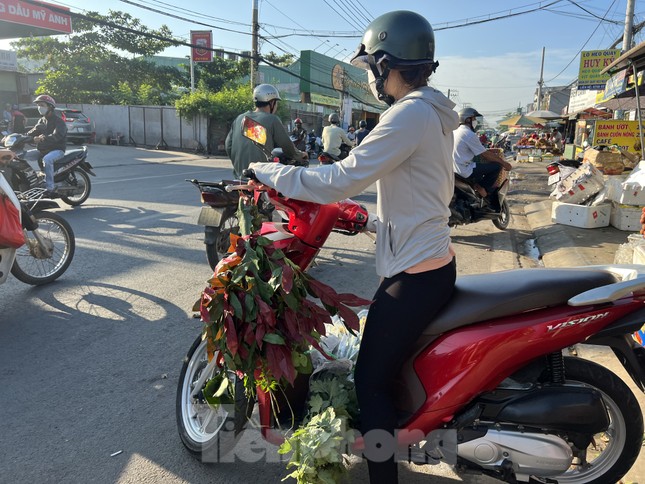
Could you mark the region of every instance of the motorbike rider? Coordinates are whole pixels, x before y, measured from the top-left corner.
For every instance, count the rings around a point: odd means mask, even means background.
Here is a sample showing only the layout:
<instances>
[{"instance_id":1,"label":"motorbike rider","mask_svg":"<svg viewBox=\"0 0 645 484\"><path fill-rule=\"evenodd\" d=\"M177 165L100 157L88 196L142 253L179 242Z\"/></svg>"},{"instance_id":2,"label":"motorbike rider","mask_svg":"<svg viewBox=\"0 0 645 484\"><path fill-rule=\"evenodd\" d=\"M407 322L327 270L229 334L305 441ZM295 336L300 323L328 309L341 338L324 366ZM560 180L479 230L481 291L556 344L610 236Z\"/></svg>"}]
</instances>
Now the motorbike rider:
<instances>
[{"instance_id":1,"label":"motorbike rider","mask_svg":"<svg viewBox=\"0 0 645 484\"><path fill-rule=\"evenodd\" d=\"M291 137L296 148L301 151L306 151L307 134L306 130L302 126L302 120L299 118L297 118L293 121L295 126L291 133Z\"/></svg>"},{"instance_id":2,"label":"motorbike rider","mask_svg":"<svg viewBox=\"0 0 645 484\"><path fill-rule=\"evenodd\" d=\"M348 139L351 141L351 146L354 146L355 144L356 137L355 133L355 129L353 126L349 126L347 134Z\"/></svg>"},{"instance_id":3,"label":"motorbike rider","mask_svg":"<svg viewBox=\"0 0 645 484\"><path fill-rule=\"evenodd\" d=\"M481 196L487 196L492 208L496 211L500 209L498 200L494 192L494 185L502 168L510 171L513 167L501 157L498 151L488 150L482 144L475 131L478 123L477 118L482 116L476 109L470 107L459 110L459 126L454 135L454 171L464 178L476 184L475 187ZM477 163L475 160L477 156L490 163Z\"/></svg>"},{"instance_id":4,"label":"motorbike rider","mask_svg":"<svg viewBox=\"0 0 645 484\"><path fill-rule=\"evenodd\" d=\"M378 17L369 24L351 64L367 70L369 85L375 97L392 106L381 115L380 123L370 132L369 141L353 149L345 160L311 169L275 164L251 164L258 181L250 182L258 187L271 186L290 198L327 204L358 194L377 181L377 211L375 219L370 218L377 230L376 269L382 280L369 311L362 338L355 375L362 430L371 483L396 483L398 476L395 455L395 432L397 421L393 390L402 366L409 357L422 332L451 297L456 276L456 268L448 224L454 187L453 160L453 132L459 125L454 103L426 83L438 65L434 58L434 35L431 25L419 14L408 11L393 11Z\"/></svg>"},{"instance_id":5,"label":"motorbike rider","mask_svg":"<svg viewBox=\"0 0 645 484\"><path fill-rule=\"evenodd\" d=\"M341 153L341 146L343 143L349 146L353 145L346 133L339 125L340 120L337 113L331 113L328 118L330 125L323 128L322 137L324 151L336 157L339 157Z\"/></svg>"},{"instance_id":6,"label":"motorbike rider","mask_svg":"<svg viewBox=\"0 0 645 484\"><path fill-rule=\"evenodd\" d=\"M24 114L19 110L19 106L15 103L12 107L12 122L10 132L15 133L23 134L25 131L26 118Z\"/></svg>"},{"instance_id":7,"label":"motorbike rider","mask_svg":"<svg viewBox=\"0 0 645 484\"><path fill-rule=\"evenodd\" d=\"M240 114L233 123L225 141L226 152L232 161L235 177L241 178L243 170L247 168L251 162L265 160L267 156L255 144L243 135L240 128L244 117L249 117L266 128L268 137L265 147L270 151L279 146L287 158L296 160L303 159L308 159L308 155L297 149L291 140L279 117L275 115L278 101L281 100L278 91L274 86L267 84L259 84L253 91L254 110Z\"/></svg>"},{"instance_id":8,"label":"motorbike rider","mask_svg":"<svg viewBox=\"0 0 645 484\"><path fill-rule=\"evenodd\" d=\"M42 116L35 126L25 135L32 136L38 150L43 155L42 159L44 164L46 186L47 192L43 195L50 198L58 196L55 191L54 176L54 163L65 155L66 143L67 127L63 119L55 114L55 108L56 104L52 96L46 95L40 95L34 100L34 104L38 107L38 111Z\"/></svg>"},{"instance_id":9,"label":"motorbike rider","mask_svg":"<svg viewBox=\"0 0 645 484\"><path fill-rule=\"evenodd\" d=\"M365 137L369 132L367 128L367 124L365 120L361 120L359 123L359 129L356 133L356 146L359 146Z\"/></svg>"}]
</instances>

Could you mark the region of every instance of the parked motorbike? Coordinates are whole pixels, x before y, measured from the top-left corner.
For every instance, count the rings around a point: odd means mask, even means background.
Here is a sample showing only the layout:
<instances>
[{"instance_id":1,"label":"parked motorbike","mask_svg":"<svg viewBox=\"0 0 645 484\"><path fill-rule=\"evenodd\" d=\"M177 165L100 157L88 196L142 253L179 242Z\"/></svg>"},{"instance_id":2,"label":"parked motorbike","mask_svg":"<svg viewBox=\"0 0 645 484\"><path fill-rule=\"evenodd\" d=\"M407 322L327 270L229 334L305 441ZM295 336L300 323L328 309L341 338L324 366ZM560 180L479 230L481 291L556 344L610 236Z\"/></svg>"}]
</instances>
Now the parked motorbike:
<instances>
[{"instance_id":1,"label":"parked motorbike","mask_svg":"<svg viewBox=\"0 0 645 484\"><path fill-rule=\"evenodd\" d=\"M41 199L28 201L20 200L16 195L0 172L0 193L8 196L21 213L21 222L25 237L25 244L17 249L11 248L0 248L0 283L4 283L10 271L21 282L33 285L41 285L54 281L66 271L72 261L75 250L75 239L73 231L68 222L58 214L46 210L50 208L57 208L58 204L54 201Z\"/></svg>"},{"instance_id":2,"label":"parked motorbike","mask_svg":"<svg viewBox=\"0 0 645 484\"><path fill-rule=\"evenodd\" d=\"M506 197L509 187L508 171L502 169L496 185L496 195L498 199L498 207L492 207L489 201L486 197L482 197L475 188L473 183L455 173L455 185L454 194L450 204L450 208L451 214L449 220L449 227L465 224L475 223L484 220L491 220L495 227L501 230L505 230L508 226L510 222L510 211Z\"/></svg>"},{"instance_id":3,"label":"parked motorbike","mask_svg":"<svg viewBox=\"0 0 645 484\"><path fill-rule=\"evenodd\" d=\"M525 269L458 277L452 300L427 327L401 372L396 404L399 415L398 459L419 463L446 462L474 474L491 476L503 482L602 484L617 482L633 465L643 444L643 418L638 402L626 383L606 368L587 360L563 356L563 350L578 343L611 347L638 387L645 392L645 351L630 336L645 323L645 269L637 264L563 269ZM208 339L197 337L186 357L179 378L176 403L179 434L186 449L206 462L228 461L253 406L234 373L226 374L235 390L233 406L210 406L204 399L205 383L224 371L221 358L208 347ZM367 216L351 201L323 205L286 198L274 190L267 191L272 202L289 213L289 223L264 223L261 230L304 271L332 231L344 227L353 234L362 231ZM283 441L272 399L259 387L256 391L262 437L275 445ZM294 393L307 392L308 379L296 379ZM360 437L348 451L360 454L365 445ZM294 400L290 403L295 414L301 410Z\"/></svg>"},{"instance_id":4,"label":"parked motorbike","mask_svg":"<svg viewBox=\"0 0 645 484\"><path fill-rule=\"evenodd\" d=\"M548 182L547 180L548 186L551 186L566 178L582 165L580 160L563 159L557 162L553 162L547 165L546 169L549 175Z\"/></svg>"},{"instance_id":5,"label":"parked motorbike","mask_svg":"<svg viewBox=\"0 0 645 484\"><path fill-rule=\"evenodd\" d=\"M5 171L9 182L15 191L24 193L28 191L30 196L37 197L45 192L45 180L44 173L37 171L36 167L43 171L42 156L37 149L26 149L27 144L33 142L33 137L15 133L7 136L3 140L4 147L10 149L15 155L14 159ZM65 155L54 163L54 181L58 184L57 191L64 202L72 206L78 206L85 202L90 195L91 187L90 175L95 176L91 165L87 160L87 146L80 149L67 151Z\"/></svg>"},{"instance_id":6,"label":"parked motorbike","mask_svg":"<svg viewBox=\"0 0 645 484\"><path fill-rule=\"evenodd\" d=\"M237 216L237 210L239 199L239 192L226 192L226 186L240 184L240 181L224 180L213 182L192 179L188 181L200 189L202 206L197 223L204 226L204 242L206 246L206 252L208 263L213 270L217 263L228 251L230 244L230 233L239 234L239 222ZM281 148L274 148L268 161L297 166L309 166L308 160L291 160L287 159ZM267 220L271 220L273 216L274 206L263 196L258 202L260 215Z\"/></svg>"}]
</instances>

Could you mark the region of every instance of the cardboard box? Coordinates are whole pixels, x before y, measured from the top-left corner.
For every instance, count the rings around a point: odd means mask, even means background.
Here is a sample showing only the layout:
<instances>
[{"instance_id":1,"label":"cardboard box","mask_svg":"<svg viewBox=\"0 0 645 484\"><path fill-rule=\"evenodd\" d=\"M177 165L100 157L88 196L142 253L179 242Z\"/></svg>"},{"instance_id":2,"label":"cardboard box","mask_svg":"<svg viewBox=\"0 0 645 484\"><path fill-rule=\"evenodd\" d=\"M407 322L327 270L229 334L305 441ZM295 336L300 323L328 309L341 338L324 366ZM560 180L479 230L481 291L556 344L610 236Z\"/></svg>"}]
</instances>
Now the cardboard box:
<instances>
[{"instance_id":1,"label":"cardboard box","mask_svg":"<svg viewBox=\"0 0 645 484\"><path fill-rule=\"evenodd\" d=\"M592 207L568 203L554 202L552 206L552 221L556 223L582 228L595 228L606 227L609 225L611 212L611 204L605 204Z\"/></svg>"},{"instance_id":2,"label":"cardboard box","mask_svg":"<svg viewBox=\"0 0 645 484\"><path fill-rule=\"evenodd\" d=\"M610 224L614 227L620 230L627 231L637 232L641 230L640 217L642 212L641 207L628 205L619 204L614 202L611 209Z\"/></svg>"},{"instance_id":3,"label":"cardboard box","mask_svg":"<svg viewBox=\"0 0 645 484\"><path fill-rule=\"evenodd\" d=\"M582 203L595 195L604 187L604 176L590 163L584 163L570 175L565 178L556 184L550 196L558 201L575 204Z\"/></svg>"}]
</instances>

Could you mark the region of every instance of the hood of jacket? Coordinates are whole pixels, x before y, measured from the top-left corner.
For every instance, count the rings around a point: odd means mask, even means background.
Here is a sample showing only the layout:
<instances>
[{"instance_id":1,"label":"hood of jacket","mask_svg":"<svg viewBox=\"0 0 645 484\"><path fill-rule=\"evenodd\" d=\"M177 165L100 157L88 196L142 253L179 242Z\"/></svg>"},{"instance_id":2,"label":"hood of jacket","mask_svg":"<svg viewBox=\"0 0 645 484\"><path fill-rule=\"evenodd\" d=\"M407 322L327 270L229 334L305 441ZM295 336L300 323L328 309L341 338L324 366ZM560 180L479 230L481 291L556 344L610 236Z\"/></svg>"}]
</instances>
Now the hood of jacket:
<instances>
[{"instance_id":1,"label":"hood of jacket","mask_svg":"<svg viewBox=\"0 0 645 484\"><path fill-rule=\"evenodd\" d=\"M429 86L425 86L412 91L396 102L399 103L409 99L420 99L432 105L439 117L441 122L443 133L446 134L455 130L459 125L459 118L457 112L453 110L456 104L450 100L441 92Z\"/></svg>"}]
</instances>

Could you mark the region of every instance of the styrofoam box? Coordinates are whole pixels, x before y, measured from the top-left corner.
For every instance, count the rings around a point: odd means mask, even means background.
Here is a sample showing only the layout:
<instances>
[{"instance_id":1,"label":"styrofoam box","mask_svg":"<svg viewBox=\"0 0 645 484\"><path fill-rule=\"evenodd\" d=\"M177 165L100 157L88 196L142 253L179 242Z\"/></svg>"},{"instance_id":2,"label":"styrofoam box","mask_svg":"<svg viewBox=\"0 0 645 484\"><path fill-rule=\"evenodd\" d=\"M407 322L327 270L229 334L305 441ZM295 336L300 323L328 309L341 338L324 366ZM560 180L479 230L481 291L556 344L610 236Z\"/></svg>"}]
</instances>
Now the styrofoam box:
<instances>
[{"instance_id":1,"label":"styrofoam box","mask_svg":"<svg viewBox=\"0 0 645 484\"><path fill-rule=\"evenodd\" d=\"M620 204L636 206L645 206L645 187L633 184L629 184L624 181L619 190L614 195L613 200Z\"/></svg>"},{"instance_id":2,"label":"styrofoam box","mask_svg":"<svg viewBox=\"0 0 645 484\"><path fill-rule=\"evenodd\" d=\"M516 161L519 162L527 162L529 159L529 155L523 154L520 154L516 155Z\"/></svg>"},{"instance_id":3,"label":"styrofoam box","mask_svg":"<svg viewBox=\"0 0 645 484\"><path fill-rule=\"evenodd\" d=\"M604 204L596 206L586 206L568 203L558 202L553 202L552 207L552 221L556 223L582 228L595 228L606 227L609 225L611 212L611 204Z\"/></svg>"},{"instance_id":4,"label":"styrofoam box","mask_svg":"<svg viewBox=\"0 0 645 484\"><path fill-rule=\"evenodd\" d=\"M556 185L550 196L558 201L574 204L581 203L595 195L603 188L605 183L603 175L594 166L587 162L585 162L571 174L556 184Z\"/></svg>"},{"instance_id":5,"label":"styrofoam box","mask_svg":"<svg viewBox=\"0 0 645 484\"><path fill-rule=\"evenodd\" d=\"M612 206L610 220L610 224L617 229L625 231L640 231L641 227L640 218L642 211L640 206L622 205L617 203L613 203Z\"/></svg>"},{"instance_id":6,"label":"styrofoam box","mask_svg":"<svg viewBox=\"0 0 645 484\"><path fill-rule=\"evenodd\" d=\"M528 157L528 161L531 162L538 162L542 161L542 157L540 156L536 156L532 155Z\"/></svg>"}]
</instances>

